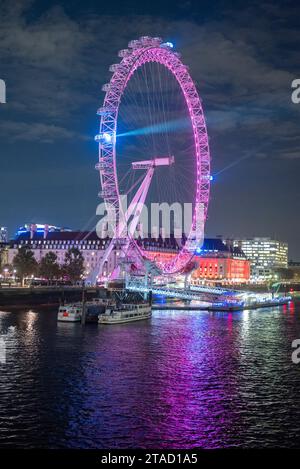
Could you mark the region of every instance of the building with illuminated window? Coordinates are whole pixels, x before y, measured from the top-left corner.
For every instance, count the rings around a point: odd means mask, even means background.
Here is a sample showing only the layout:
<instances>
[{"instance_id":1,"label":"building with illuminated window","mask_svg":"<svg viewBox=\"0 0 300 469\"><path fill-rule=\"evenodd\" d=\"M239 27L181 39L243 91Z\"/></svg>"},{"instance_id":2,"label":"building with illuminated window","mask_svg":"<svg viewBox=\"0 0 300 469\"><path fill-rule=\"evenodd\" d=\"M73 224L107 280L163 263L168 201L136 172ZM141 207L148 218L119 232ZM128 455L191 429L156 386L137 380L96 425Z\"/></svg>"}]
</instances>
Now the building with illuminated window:
<instances>
[{"instance_id":1,"label":"building with illuminated window","mask_svg":"<svg viewBox=\"0 0 300 469\"><path fill-rule=\"evenodd\" d=\"M65 255L68 250L74 247L79 249L83 256L86 276L99 263L103 255L109 239L99 239L96 232L64 231L53 231L41 230L43 231L26 230L10 242L9 254L8 257L9 263L12 263L14 257L17 253L19 248L26 246L33 251L36 261L39 262L49 252L56 253L58 265L63 265L65 260ZM117 253L115 249L109 259L108 264L104 266L104 270L103 274L106 274L114 269L116 262Z\"/></svg>"},{"instance_id":2,"label":"building with illuminated window","mask_svg":"<svg viewBox=\"0 0 300 469\"><path fill-rule=\"evenodd\" d=\"M272 278L276 275L276 269L281 268L288 268L288 244L284 242L265 237L256 237L254 238L234 241L234 245L239 247L250 261L251 265L251 280L256 281L265 281Z\"/></svg>"},{"instance_id":3,"label":"building with illuminated window","mask_svg":"<svg viewBox=\"0 0 300 469\"><path fill-rule=\"evenodd\" d=\"M66 251L73 247L78 248L84 257L85 275L89 274L100 262L110 239L106 238L100 239L95 232L65 231L31 230L22 232L11 242L8 252L8 261L11 265L14 257L22 246L32 249L36 260L40 262L47 252L54 252L60 265L64 264ZM194 260L198 266L192 275L194 283L207 279L212 282L243 283L249 281L249 263L240 249L223 243L220 239L206 239L201 249L197 251ZM142 248L147 251L147 257L157 261L161 260L170 261L179 252L181 241L174 237L164 239L160 236L156 239L148 237L138 241ZM115 248L104 265L102 275L106 276L113 271L117 265L120 254L120 248Z\"/></svg>"},{"instance_id":4,"label":"building with illuminated window","mask_svg":"<svg viewBox=\"0 0 300 469\"><path fill-rule=\"evenodd\" d=\"M36 261L40 262L47 252L54 252L57 257L57 261L60 265L64 265L65 255L68 250L74 247L78 248L83 256L86 276L99 264L110 241L109 237L99 238L95 231L90 232L72 231L50 231L43 229L37 230L34 225L31 229L23 231L12 240L8 252L8 262L12 265L14 257L17 253L19 248L26 246L33 250ZM175 256L180 248L176 238L163 239L159 236L158 239L146 238L137 242L149 252L149 258L157 259L158 256L165 259L170 259ZM106 276L113 271L118 264L118 259L121 248L116 247L112 252L107 261L104 265L102 275Z\"/></svg>"},{"instance_id":5,"label":"building with illuminated window","mask_svg":"<svg viewBox=\"0 0 300 469\"><path fill-rule=\"evenodd\" d=\"M205 280L213 283L236 284L240 284L249 282L250 276L250 264L242 250L238 246L234 246L231 242L224 243L221 239L205 239L204 243L201 249L198 250L196 260L198 264L198 268L192 273L191 279L193 283L198 284Z\"/></svg>"},{"instance_id":6,"label":"building with illuminated window","mask_svg":"<svg viewBox=\"0 0 300 469\"><path fill-rule=\"evenodd\" d=\"M22 234L31 233L32 236L33 234L34 233L40 233L44 234L45 233L51 232L72 231L68 228L63 228L48 224L29 223L25 223L25 224L19 227L16 233L16 238Z\"/></svg>"}]
</instances>

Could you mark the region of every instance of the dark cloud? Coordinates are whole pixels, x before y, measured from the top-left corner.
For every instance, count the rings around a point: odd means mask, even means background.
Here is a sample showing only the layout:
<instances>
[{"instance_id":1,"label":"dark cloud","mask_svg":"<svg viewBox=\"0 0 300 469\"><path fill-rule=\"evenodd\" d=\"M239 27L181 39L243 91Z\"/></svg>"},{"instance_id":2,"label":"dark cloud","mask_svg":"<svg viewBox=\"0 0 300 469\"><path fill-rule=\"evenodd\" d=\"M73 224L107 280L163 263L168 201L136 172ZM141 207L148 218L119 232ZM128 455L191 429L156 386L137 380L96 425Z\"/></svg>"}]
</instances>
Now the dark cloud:
<instances>
[{"instance_id":1,"label":"dark cloud","mask_svg":"<svg viewBox=\"0 0 300 469\"><path fill-rule=\"evenodd\" d=\"M86 143L81 149L92 156L85 160L87 178L93 152L92 144L87 144L88 135L92 139L97 127L95 110L103 98L100 86L109 80L108 65L118 61L117 51L126 47L129 40L144 35L162 36L173 40L196 82L203 101L207 118L213 161L213 172L218 173L228 167L222 174L219 187L213 188L208 230L227 233L229 222L223 219L224 209L236 234L248 235L250 228L239 202L247 206L246 193L239 198L237 185L243 177L250 186L249 176L253 177L252 186L256 184L256 190L264 199L267 214L272 213L271 229L276 232L271 199L278 193L277 164L285 165L280 183L283 191L289 190L291 202L299 199L297 189L287 182L287 170L294 177L299 159L299 127L300 107L291 102L291 81L298 76L299 33L296 19L300 13L300 7L292 2L252 2L248 5L243 2L215 2L222 7L207 9L204 2L181 2L180 9L174 4L171 16L162 5L157 7L155 14L148 9L144 15L136 15L133 7L127 16L120 5L121 15L111 8L87 4L70 12L69 3L41 8L38 1L0 1L0 39L1 77L7 81L7 105L1 107L1 142L8 159L13 142L35 145L33 152L27 145L30 163L34 165L39 151L46 151L43 146L51 144L52 152L64 154L75 152L77 142ZM257 229L253 234L266 235L270 222L262 216L256 221ZM252 164L257 164L257 169L267 175L268 183L260 182L256 177ZM70 209L69 218L77 226L76 219L84 219L84 211L79 215ZM45 196L50 197L51 190L45 178ZM237 214L234 222L227 214L231 209ZM93 197L98 192L96 187L88 193L91 201ZM231 187L224 188L223 181L226 176ZM280 226L279 235L285 239L284 229ZM289 204L285 202L283 209L289 211ZM57 199L62 195L59 188ZM77 201L76 188L73 195Z\"/></svg>"},{"instance_id":2,"label":"dark cloud","mask_svg":"<svg viewBox=\"0 0 300 469\"><path fill-rule=\"evenodd\" d=\"M88 139L88 136L79 135L75 132L55 125L49 125L41 123L29 123L13 121L5 121L0 128L0 134L2 138L10 134L10 142L23 141L33 141L43 143L53 143L58 140L83 139Z\"/></svg>"}]
</instances>

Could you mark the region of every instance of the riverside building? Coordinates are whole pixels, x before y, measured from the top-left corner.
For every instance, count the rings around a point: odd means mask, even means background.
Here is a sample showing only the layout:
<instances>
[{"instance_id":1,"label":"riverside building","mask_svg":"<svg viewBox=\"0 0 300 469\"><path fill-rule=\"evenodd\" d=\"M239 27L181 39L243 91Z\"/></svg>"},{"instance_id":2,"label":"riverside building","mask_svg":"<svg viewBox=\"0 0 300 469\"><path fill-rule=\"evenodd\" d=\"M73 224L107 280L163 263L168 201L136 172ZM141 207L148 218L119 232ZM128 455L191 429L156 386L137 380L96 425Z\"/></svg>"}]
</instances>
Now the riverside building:
<instances>
[{"instance_id":1,"label":"riverside building","mask_svg":"<svg viewBox=\"0 0 300 469\"><path fill-rule=\"evenodd\" d=\"M276 269L281 268L288 268L288 243L272 239L268 237L255 237L252 238L234 241L234 245L239 247L245 254L251 265L250 271L251 281L268 281L276 276Z\"/></svg>"},{"instance_id":2,"label":"riverside building","mask_svg":"<svg viewBox=\"0 0 300 469\"><path fill-rule=\"evenodd\" d=\"M22 246L32 249L36 260L40 262L47 252L53 251L57 256L57 261L60 265L64 265L65 255L68 249L75 247L83 254L86 277L100 262L111 239L105 238L100 239L95 232L67 231L57 231L37 230L33 228L18 234L10 243L8 251L8 263L12 264L14 257ZM204 280L223 283L244 283L249 281L250 271L250 264L241 249L224 244L220 239L205 239L201 250L197 250L194 260L198 266L192 275L193 282L198 283ZM142 248L146 250L148 258L159 260L169 261L176 255L180 248L180 240L174 237L164 239L160 236L156 239L148 237L138 241ZM111 273L118 264L118 259L120 255L120 248L115 248L104 265L102 274L104 277Z\"/></svg>"}]
</instances>

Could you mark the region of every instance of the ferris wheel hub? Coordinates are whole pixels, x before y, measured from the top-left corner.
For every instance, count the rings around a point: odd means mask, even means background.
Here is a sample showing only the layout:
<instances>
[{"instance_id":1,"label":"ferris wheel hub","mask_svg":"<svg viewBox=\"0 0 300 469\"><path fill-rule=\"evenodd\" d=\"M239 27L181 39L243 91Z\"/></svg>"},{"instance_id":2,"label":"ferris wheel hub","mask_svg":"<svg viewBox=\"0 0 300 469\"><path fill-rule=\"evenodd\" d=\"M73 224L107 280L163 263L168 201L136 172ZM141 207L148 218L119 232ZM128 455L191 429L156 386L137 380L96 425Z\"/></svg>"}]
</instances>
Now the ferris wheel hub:
<instances>
[{"instance_id":1,"label":"ferris wheel hub","mask_svg":"<svg viewBox=\"0 0 300 469\"><path fill-rule=\"evenodd\" d=\"M136 162L132 162L132 169L136 170L137 169L147 169L156 167L161 166L170 166L174 164L175 160L173 154L172 156L164 157L157 157L153 159L149 160L145 160Z\"/></svg>"}]
</instances>

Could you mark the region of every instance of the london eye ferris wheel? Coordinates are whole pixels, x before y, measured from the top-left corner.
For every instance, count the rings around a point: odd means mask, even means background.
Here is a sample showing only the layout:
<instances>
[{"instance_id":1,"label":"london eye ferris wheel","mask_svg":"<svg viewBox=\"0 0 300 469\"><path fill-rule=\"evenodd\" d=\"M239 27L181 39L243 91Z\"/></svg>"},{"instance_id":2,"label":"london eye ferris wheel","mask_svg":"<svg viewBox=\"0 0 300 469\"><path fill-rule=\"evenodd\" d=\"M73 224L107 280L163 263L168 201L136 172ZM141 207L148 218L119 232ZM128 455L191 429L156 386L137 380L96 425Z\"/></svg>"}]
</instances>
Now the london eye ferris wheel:
<instances>
[{"instance_id":1,"label":"london eye ferris wheel","mask_svg":"<svg viewBox=\"0 0 300 469\"><path fill-rule=\"evenodd\" d=\"M185 226L184 239L177 233L177 237L181 238L175 255L169 260L158 258L154 260L163 275L182 271L190 261L194 253L197 207L202 206L204 221L208 206L210 185L210 157L206 125L201 100L187 66L182 63L179 53L174 50L172 43L164 42L159 38L146 36L129 42L128 48L119 51L120 62L110 66L111 80L101 88L105 93L104 103L97 112L100 117L100 132L95 138L99 145L99 160L95 168L99 171L101 186L100 196L105 202L108 212L113 208L119 224L113 238L121 236L127 221L132 218L131 230L125 232L129 242L135 243L139 255L149 258L149 254L133 235L133 231L136 233L141 214L137 208L142 204L149 206L150 202L158 204L166 203L170 205L178 203L182 206L189 204L192 210L190 226ZM173 219L170 225L171 234L176 238L177 223L183 221ZM124 212L121 198L127 197L127 211ZM201 226L200 230L204 230L204 222Z\"/></svg>"}]
</instances>

